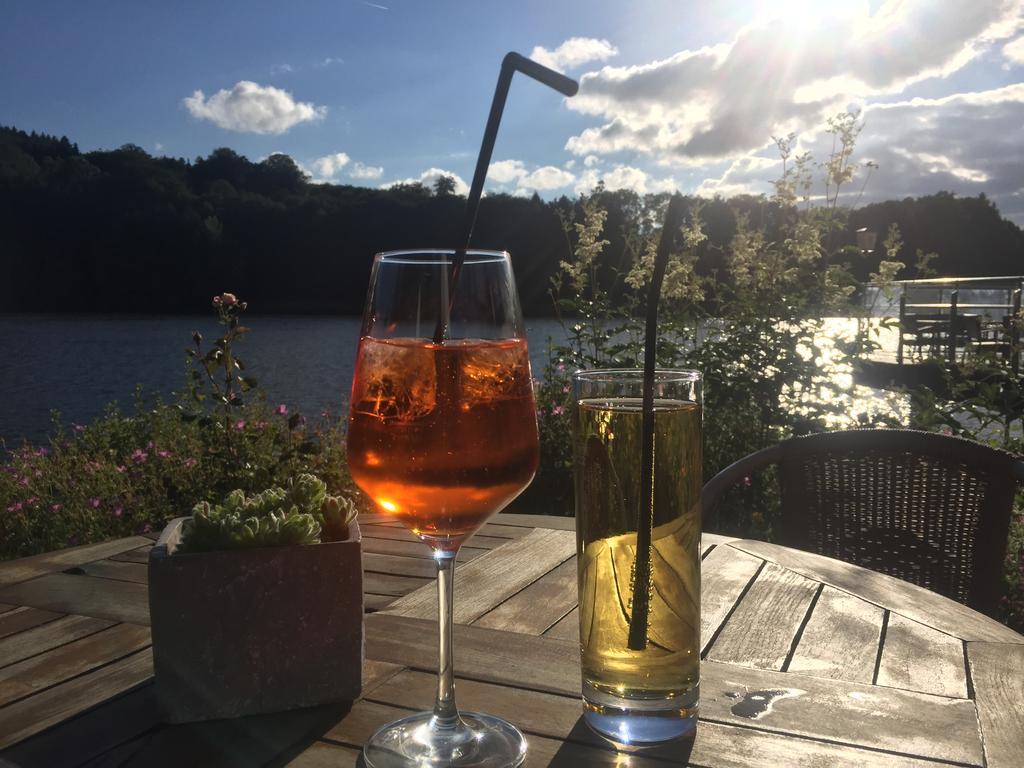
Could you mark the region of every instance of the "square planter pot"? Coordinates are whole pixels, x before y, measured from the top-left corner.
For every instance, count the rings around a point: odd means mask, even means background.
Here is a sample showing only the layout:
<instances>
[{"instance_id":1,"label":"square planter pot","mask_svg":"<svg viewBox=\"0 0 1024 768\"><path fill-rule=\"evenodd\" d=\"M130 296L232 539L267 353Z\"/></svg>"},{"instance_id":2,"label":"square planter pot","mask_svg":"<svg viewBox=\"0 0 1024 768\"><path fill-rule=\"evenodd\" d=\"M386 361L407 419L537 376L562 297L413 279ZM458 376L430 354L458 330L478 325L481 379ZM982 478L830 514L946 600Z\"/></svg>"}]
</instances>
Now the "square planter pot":
<instances>
[{"instance_id":1,"label":"square planter pot","mask_svg":"<svg viewBox=\"0 0 1024 768\"><path fill-rule=\"evenodd\" d=\"M183 517L169 522L149 556L149 596L156 690L168 722L184 722L280 711L358 698L364 651L361 550L358 523L352 523L347 541L217 552L173 554L181 538Z\"/></svg>"}]
</instances>

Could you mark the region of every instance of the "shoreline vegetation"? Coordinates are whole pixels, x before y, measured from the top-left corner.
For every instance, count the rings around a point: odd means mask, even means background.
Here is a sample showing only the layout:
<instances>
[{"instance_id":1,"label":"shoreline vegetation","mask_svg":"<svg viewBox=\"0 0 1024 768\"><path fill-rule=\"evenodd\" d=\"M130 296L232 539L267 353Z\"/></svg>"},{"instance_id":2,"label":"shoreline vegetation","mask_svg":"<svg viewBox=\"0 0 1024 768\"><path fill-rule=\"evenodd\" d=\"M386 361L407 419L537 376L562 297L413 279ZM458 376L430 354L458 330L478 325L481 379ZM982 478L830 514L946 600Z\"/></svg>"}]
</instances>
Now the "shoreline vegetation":
<instances>
[{"instance_id":1,"label":"shoreline vegetation","mask_svg":"<svg viewBox=\"0 0 1024 768\"><path fill-rule=\"evenodd\" d=\"M416 182L383 189L312 183L290 156L277 154L255 163L225 147L193 160L152 156L136 144L84 153L69 139L0 126L0 274L0 307L4 312L201 313L212 294L229 286L266 314L361 314L373 253L402 247L449 247L458 235L466 198L454 193L454 180L444 176L432 188ZM549 316L553 310L549 289L561 263L572 259L574 230L586 200L593 199L607 213L602 238L609 241L596 266L614 304L623 301L626 287L610 278L626 271L638 243L649 235L670 195L597 188L590 195L551 199L490 194L483 198L473 241L476 247L510 250L525 315ZM931 269L942 275L1014 274L1024 247L1024 231L1002 216L987 197L960 198L948 193L855 206L871 168L858 168L858 176L824 192L829 204L823 206L819 182L827 168L808 159L800 166L801 184L814 183L814 205L845 210L844 226L829 232L829 248L854 244L856 229L867 228L881 240L891 223L899 227L909 259L904 278L921 277L913 255L936 253ZM728 273L727 252L743 224L761 230L768 241L777 238L785 221L773 196L740 195L725 199L685 198L699 208L705 238L695 249L694 273L702 277ZM862 283L879 268L879 251L848 260L851 276ZM800 163L793 139L788 139L789 171Z\"/></svg>"},{"instance_id":2,"label":"shoreline vegetation","mask_svg":"<svg viewBox=\"0 0 1024 768\"><path fill-rule=\"evenodd\" d=\"M1011 253L991 246L994 231L1020 253L1024 235L984 198L963 200L947 194L856 209L845 206L875 167L854 162L855 141L863 127L855 114L839 114L829 124L835 149L820 161L796 152L795 136L776 138L783 168L771 196L707 200L688 198L686 222L676 234L661 297L658 366L700 369L704 375L704 479L741 457L788 437L843 426L901 426L960 434L1020 453L1024 400L1019 381L997 357L969 361L976 371L967 388L950 381L942 397L926 389L909 392L910 414L850 405L849 384L823 373L823 366L849 366L876 347L879 329L857 293L866 280L886 291L894 280L955 272L959 253L988 255L974 267L1012 273ZM450 241L463 201L444 185L383 191L310 185L288 157L274 156L257 165L224 149L194 163L150 156L137 148L82 155L67 141L0 130L0 148L18 147L19 176L3 175L3 193L21 201L4 215L20 219L7 265L27 286L19 310L38 309L40 275L59 273L61 259L74 259L68 286L55 285L44 306L78 312L87 297L97 309L164 311L166 302L193 312L201 290L208 308L211 282L230 287L265 313L281 312L289 302L269 296L308 296L315 307L318 290L344 283L360 294L344 300L362 304L369 253L400 244ZM220 498L235 487L251 493L307 471L321 478L331 494L352 492L344 457L344 421L339 414L301 415L271 401L238 357L234 342L249 331L241 320L247 306L226 292L214 300L223 335L209 343L195 334L187 383L174 401L148 401L141 392L133 416L115 411L87 426L57 427L48 445L16 447L0 468L0 557L12 558L114 536L155 530L203 498ZM480 247L497 242L513 251L524 304L553 311L563 324L566 342L551 344L544 371L535 371L541 442L541 471L514 507L526 511L571 515L570 373L577 368L639 367L643 352L642 316L668 195L638 195L598 188L592 194L550 202L494 195L481 208ZM706 529L771 540L778 480L770 473L749 479L724 499ZM1008 549L1003 621L1024 627L1024 521L1017 506ZM23 234L42 214L32 207L51 195L56 222L95 185L105 191L73 218L38 242ZM126 206L115 218L120 232L145 234L152 247L121 273L118 258L130 237L97 254L116 201ZM857 333L826 348L819 341L829 314L858 316ZM874 254L857 249L853 232L870 224L881 243ZM317 262L315 239L345 246L346 258ZM164 208L155 239L150 206L173 192L180 207ZM352 238L344 235L355 214L368 219ZM938 222L945 239L922 235ZM404 232L386 228L395 220L410 223ZM100 291L96 275L117 276ZM959 226L991 218L995 226ZM913 210L938 218L913 219Z\"/></svg>"}]
</instances>

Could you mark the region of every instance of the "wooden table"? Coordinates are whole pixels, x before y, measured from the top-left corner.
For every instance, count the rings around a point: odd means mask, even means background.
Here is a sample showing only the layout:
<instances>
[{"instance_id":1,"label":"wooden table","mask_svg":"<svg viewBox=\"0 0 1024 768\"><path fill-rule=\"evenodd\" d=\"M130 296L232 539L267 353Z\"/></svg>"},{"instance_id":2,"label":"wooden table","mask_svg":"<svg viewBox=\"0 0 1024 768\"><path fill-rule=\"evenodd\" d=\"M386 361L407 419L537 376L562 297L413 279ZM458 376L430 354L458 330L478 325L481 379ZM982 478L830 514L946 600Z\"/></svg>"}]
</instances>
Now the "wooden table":
<instances>
[{"instance_id":1,"label":"wooden table","mask_svg":"<svg viewBox=\"0 0 1024 768\"><path fill-rule=\"evenodd\" d=\"M911 585L829 559L759 542L703 536L701 723L692 746L672 745L628 759L608 749L580 720L573 520L502 514L463 549L456 584L456 665L459 705L507 717L528 733L530 766L851 766L1024 766L1024 637L956 603ZM367 636L364 695L358 702L242 719L171 727L160 723L152 682L145 562L152 540L141 536L0 564L0 745L0 765L35 766L357 765L360 746L379 724L432 704L436 643L433 565L424 546L388 520L373 517L363 522Z\"/></svg>"}]
</instances>

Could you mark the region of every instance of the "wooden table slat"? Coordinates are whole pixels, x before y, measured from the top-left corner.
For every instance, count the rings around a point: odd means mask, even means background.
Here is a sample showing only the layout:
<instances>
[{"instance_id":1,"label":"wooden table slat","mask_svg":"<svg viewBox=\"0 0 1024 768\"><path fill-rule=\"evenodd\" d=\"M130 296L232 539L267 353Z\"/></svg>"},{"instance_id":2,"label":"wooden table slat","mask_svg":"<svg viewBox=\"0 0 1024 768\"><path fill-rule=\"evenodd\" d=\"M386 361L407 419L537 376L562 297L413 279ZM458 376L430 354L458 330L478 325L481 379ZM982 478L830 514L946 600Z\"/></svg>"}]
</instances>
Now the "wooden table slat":
<instances>
[{"instance_id":1,"label":"wooden table slat","mask_svg":"<svg viewBox=\"0 0 1024 768\"><path fill-rule=\"evenodd\" d=\"M363 538L362 543L362 553L370 553L396 555L411 558L418 558L429 562L433 561L432 551L425 543L415 540L399 540L372 538ZM489 551L468 545L461 548L459 554L459 561L467 562Z\"/></svg>"},{"instance_id":2,"label":"wooden table slat","mask_svg":"<svg viewBox=\"0 0 1024 768\"><path fill-rule=\"evenodd\" d=\"M122 659L0 709L0 748L6 747L103 702L148 680L153 675L151 650L147 648Z\"/></svg>"},{"instance_id":3,"label":"wooden table slat","mask_svg":"<svg viewBox=\"0 0 1024 768\"><path fill-rule=\"evenodd\" d=\"M806 739L796 740L779 735L717 723L701 722L690 758L694 765L731 766L737 768L753 766L844 766L851 768L888 766L936 766L933 762ZM457 681L457 696L461 707L468 710L485 711L507 719L525 731L532 746L534 734L561 740L569 738L602 749L606 745L581 722L582 707L578 698L505 687L462 679ZM368 697L370 701L393 706L425 709L431 706L436 684L433 676L423 672L407 671L399 674L377 689ZM674 744L641 753L655 760L681 764L687 753L685 744ZM532 766L540 756L530 751L528 761ZM392 714L387 711L377 709L376 716Z\"/></svg>"},{"instance_id":4,"label":"wooden table slat","mask_svg":"<svg viewBox=\"0 0 1024 768\"><path fill-rule=\"evenodd\" d=\"M735 605L763 563L761 559L724 547L717 546L702 562L701 571L701 643L702 651L706 649L712 638Z\"/></svg>"},{"instance_id":5,"label":"wooden table slat","mask_svg":"<svg viewBox=\"0 0 1024 768\"><path fill-rule=\"evenodd\" d=\"M121 622L149 625L148 589L146 585L129 582L60 573L53 573L0 589L2 599L41 609L96 617Z\"/></svg>"},{"instance_id":6,"label":"wooden table slat","mask_svg":"<svg viewBox=\"0 0 1024 768\"><path fill-rule=\"evenodd\" d=\"M121 553L151 542L144 537L136 536L81 546L0 563L0 586L8 585L108 557Z\"/></svg>"},{"instance_id":7,"label":"wooden table slat","mask_svg":"<svg viewBox=\"0 0 1024 768\"><path fill-rule=\"evenodd\" d=\"M709 649L706 658L721 661L740 663L760 669L782 670L808 609L818 589L817 583L769 562L761 571Z\"/></svg>"},{"instance_id":8,"label":"wooden table slat","mask_svg":"<svg viewBox=\"0 0 1024 768\"><path fill-rule=\"evenodd\" d=\"M371 572L364 572L363 577L363 587L364 591L381 595L402 596L422 587L430 585L434 580L421 578L386 574Z\"/></svg>"},{"instance_id":9,"label":"wooden table slat","mask_svg":"<svg viewBox=\"0 0 1024 768\"><path fill-rule=\"evenodd\" d=\"M0 638L10 637L26 630L60 618L64 614L40 609L23 605L13 610L0 615Z\"/></svg>"},{"instance_id":10,"label":"wooden table slat","mask_svg":"<svg viewBox=\"0 0 1024 768\"><path fill-rule=\"evenodd\" d=\"M105 578L142 584L148 584L148 565L142 563L121 561L107 559L78 566L76 570L86 575L101 578Z\"/></svg>"},{"instance_id":11,"label":"wooden table slat","mask_svg":"<svg viewBox=\"0 0 1024 768\"><path fill-rule=\"evenodd\" d=\"M454 619L456 623L468 623L474 621L496 605L516 593L575 554L575 534L563 531L538 529L521 538L516 539L478 559L461 567L455 580ZM389 608L389 612L411 617L428 618L437 616L436 588L431 585L396 600Z\"/></svg>"},{"instance_id":12,"label":"wooden table slat","mask_svg":"<svg viewBox=\"0 0 1024 768\"><path fill-rule=\"evenodd\" d=\"M571 531L575 532L575 518L550 515L522 514L517 513L501 513L490 520L494 523L503 525Z\"/></svg>"},{"instance_id":13,"label":"wooden table slat","mask_svg":"<svg viewBox=\"0 0 1024 768\"><path fill-rule=\"evenodd\" d=\"M426 546L421 540L405 528L398 528L390 526L375 525L371 524L360 527L364 542L368 539L381 539L397 541L408 541L413 542L422 547ZM467 546L477 549L485 549L489 550L506 543L509 537L493 537L476 533L468 541Z\"/></svg>"},{"instance_id":14,"label":"wooden table slat","mask_svg":"<svg viewBox=\"0 0 1024 768\"><path fill-rule=\"evenodd\" d=\"M908 690L912 690L952 697L966 698L968 694L963 642L955 638L895 613L891 613L889 617L877 675L877 684Z\"/></svg>"},{"instance_id":15,"label":"wooden table slat","mask_svg":"<svg viewBox=\"0 0 1024 768\"><path fill-rule=\"evenodd\" d=\"M579 640L579 613L578 608L574 608L568 614L547 630L544 634L545 637L570 641L578 646Z\"/></svg>"},{"instance_id":16,"label":"wooden table slat","mask_svg":"<svg viewBox=\"0 0 1024 768\"><path fill-rule=\"evenodd\" d=\"M8 704L141 649L150 644L149 628L130 624L118 624L0 669L0 708Z\"/></svg>"},{"instance_id":17,"label":"wooden table slat","mask_svg":"<svg viewBox=\"0 0 1024 768\"><path fill-rule=\"evenodd\" d=\"M362 554L362 560L364 572L375 572L389 575L406 576L435 579L437 571L436 564L432 559L428 560L416 557L406 557L398 555L367 552L364 547ZM457 571L462 565L461 560L457 564Z\"/></svg>"},{"instance_id":18,"label":"wooden table slat","mask_svg":"<svg viewBox=\"0 0 1024 768\"><path fill-rule=\"evenodd\" d=\"M982 751L974 706L970 701L779 672L758 670L727 663L707 662L702 663L701 700L702 719L867 748L980 766ZM580 689L579 653L577 645L548 638L500 632L473 626L455 626L455 670L459 677L576 697ZM431 622L386 614L367 616L367 657L402 664L424 671L432 671L436 661L435 635L430 632ZM745 697L776 691L786 692L789 697L776 699L767 712L756 719L741 714L742 706L757 703Z\"/></svg>"},{"instance_id":19,"label":"wooden table slat","mask_svg":"<svg viewBox=\"0 0 1024 768\"><path fill-rule=\"evenodd\" d=\"M82 616L66 616L18 633L0 640L0 668L23 660L77 639L94 633L113 625L112 621Z\"/></svg>"},{"instance_id":20,"label":"wooden table slat","mask_svg":"<svg viewBox=\"0 0 1024 768\"><path fill-rule=\"evenodd\" d=\"M1024 645L1008 645L980 642L967 642L967 656L980 724L984 741L985 754L989 768L1018 768L1024 764Z\"/></svg>"},{"instance_id":21,"label":"wooden table slat","mask_svg":"<svg viewBox=\"0 0 1024 768\"><path fill-rule=\"evenodd\" d=\"M130 562L134 563L147 564L149 559L149 554L153 547L153 542L148 542L147 545L113 555L109 559L119 562Z\"/></svg>"},{"instance_id":22,"label":"wooden table slat","mask_svg":"<svg viewBox=\"0 0 1024 768\"><path fill-rule=\"evenodd\" d=\"M822 590L786 671L869 684L873 681L885 610L840 590L826 586Z\"/></svg>"},{"instance_id":23,"label":"wooden table slat","mask_svg":"<svg viewBox=\"0 0 1024 768\"><path fill-rule=\"evenodd\" d=\"M885 608L896 611L914 620L964 640L976 640L1011 643L1024 643L1024 637L1006 626L963 605L928 590L898 579L815 554L758 541L746 540L728 545L770 561L807 577L841 589Z\"/></svg>"},{"instance_id":24,"label":"wooden table slat","mask_svg":"<svg viewBox=\"0 0 1024 768\"><path fill-rule=\"evenodd\" d=\"M478 626L536 635L542 634L566 616L576 605L577 559L573 556L472 623Z\"/></svg>"}]
</instances>

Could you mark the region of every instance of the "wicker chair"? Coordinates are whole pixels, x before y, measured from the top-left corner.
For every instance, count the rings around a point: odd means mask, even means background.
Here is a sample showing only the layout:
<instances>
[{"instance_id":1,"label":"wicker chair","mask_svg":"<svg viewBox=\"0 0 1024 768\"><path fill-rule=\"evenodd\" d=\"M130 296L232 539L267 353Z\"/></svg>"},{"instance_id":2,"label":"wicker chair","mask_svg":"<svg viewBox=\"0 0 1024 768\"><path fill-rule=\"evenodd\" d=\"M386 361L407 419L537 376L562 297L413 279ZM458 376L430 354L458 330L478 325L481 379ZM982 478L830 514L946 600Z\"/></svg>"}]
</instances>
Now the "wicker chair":
<instances>
[{"instance_id":1,"label":"wicker chair","mask_svg":"<svg viewBox=\"0 0 1024 768\"><path fill-rule=\"evenodd\" d=\"M990 615L994 614L1002 591L1002 571L1016 483L1024 480L1024 461L1009 453L961 438L907 430L864 429L824 433L791 439L745 457L720 472L703 487L702 502L705 517L715 507L723 491L770 464L778 464L782 492L780 521L773 532L778 543L840 559L918 584Z\"/></svg>"}]
</instances>

